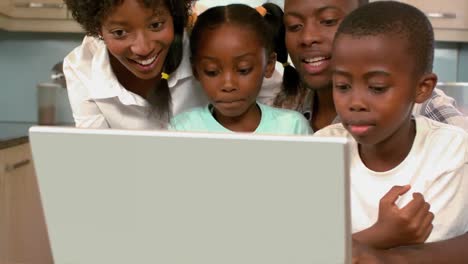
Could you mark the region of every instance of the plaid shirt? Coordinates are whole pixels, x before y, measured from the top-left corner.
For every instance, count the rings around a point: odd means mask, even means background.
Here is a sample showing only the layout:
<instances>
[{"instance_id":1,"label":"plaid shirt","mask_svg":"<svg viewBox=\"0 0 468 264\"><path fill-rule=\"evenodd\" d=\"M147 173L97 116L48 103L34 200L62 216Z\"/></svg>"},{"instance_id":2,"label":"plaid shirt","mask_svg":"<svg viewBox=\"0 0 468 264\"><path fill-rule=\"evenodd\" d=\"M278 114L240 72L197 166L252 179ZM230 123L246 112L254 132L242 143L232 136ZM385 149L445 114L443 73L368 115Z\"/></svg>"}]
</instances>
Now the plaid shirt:
<instances>
[{"instance_id":1,"label":"plaid shirt","mask_svg":"<svg viewBox=\"0 0 468 264\"><path fill-rule=\"evenodd\" d=\"M468 118L461 113L457 108L455 100L451 97L447 96L444 92L436 88L433 92L431 98L421 104L415 104L413 111L413 116L421 115L440 122L445 123L463 128L466 131L468 131ZM315 92L311 89L301 88L299 92L296 96L286 96L282 91L278 94L273 105L276 107L294 110L302 113L309 122L310 123L312 117ZM340 121L339 117L337 116L332 123L339 123Z\"/></svg>"}]
</instances>

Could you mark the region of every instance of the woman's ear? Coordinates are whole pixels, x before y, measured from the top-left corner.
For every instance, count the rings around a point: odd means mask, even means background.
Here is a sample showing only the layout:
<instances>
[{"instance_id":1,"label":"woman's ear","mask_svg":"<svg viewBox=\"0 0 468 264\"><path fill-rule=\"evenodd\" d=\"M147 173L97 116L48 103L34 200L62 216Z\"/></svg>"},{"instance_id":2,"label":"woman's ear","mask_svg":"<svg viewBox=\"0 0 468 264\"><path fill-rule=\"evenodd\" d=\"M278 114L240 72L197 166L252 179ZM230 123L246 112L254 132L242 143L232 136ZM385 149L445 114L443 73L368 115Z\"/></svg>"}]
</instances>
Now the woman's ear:
<instances>
[{"instance_id":1,"label":"woman's ear","mask_svg":"<svg viewBox=\"0 0 468 264\"><path fill-rule=\"evenodd\" d=\"M418 103L422 103L424 102L431 97L433 91L437 83L438 78L436 74L432 73L427 73L422 76L418 83L416 94L415 102Z\"/></svg>"},{"instance_id":2,"label":"woman's ear","mask_svg":"<svg viewBox=\"0 0 468 264\"><path fill-rule=\"evenodd\" d=\"M265 76L266 78L270 78L273 74L274 73L277 56L275 52L273 52L268 56L267 61L267 63L265 71Z\"/></svg>"}]
</instances>

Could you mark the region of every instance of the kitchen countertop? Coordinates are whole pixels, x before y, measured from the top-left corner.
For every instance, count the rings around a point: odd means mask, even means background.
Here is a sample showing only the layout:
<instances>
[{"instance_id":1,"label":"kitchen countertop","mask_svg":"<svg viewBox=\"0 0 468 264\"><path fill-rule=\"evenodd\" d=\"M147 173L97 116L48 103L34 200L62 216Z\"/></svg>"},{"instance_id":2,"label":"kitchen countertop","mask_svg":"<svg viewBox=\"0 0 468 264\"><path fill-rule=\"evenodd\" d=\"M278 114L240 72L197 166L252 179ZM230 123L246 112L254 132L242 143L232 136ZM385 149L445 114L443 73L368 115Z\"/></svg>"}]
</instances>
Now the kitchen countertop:
<instances>
[{"instance_id":1,"label":"kitchen countertop","mask_svg":"<svg viewBox=\"0 0 468 264\"><path fill-rule=\"evenodd\" d=\"M28 142L28 131L31 126L37 125L36 123L10 122L0 122L0 149L10 148Z\"/></svg>"}]
</instances>

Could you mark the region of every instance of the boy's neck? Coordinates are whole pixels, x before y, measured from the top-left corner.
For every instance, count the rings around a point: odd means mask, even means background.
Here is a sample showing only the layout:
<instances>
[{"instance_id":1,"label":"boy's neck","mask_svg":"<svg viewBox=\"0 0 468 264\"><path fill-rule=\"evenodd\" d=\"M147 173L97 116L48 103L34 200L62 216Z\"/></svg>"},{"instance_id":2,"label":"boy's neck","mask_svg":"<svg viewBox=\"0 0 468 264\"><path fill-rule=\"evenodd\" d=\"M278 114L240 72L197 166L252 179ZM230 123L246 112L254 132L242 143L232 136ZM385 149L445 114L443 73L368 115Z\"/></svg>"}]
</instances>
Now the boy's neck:
<instances>
[{"instance_id":1,"label":"boy's neck","mask_svg":"<svg viewBox=\"0 0 468 264\"><path fill-rule=\"evenodd\" d=\"M224 116L219 113L215 108L213 112L213 116L222 126L231 131L236 132L254 132L260 124L262 114L259 106L255 103L243 114L241 116L233 117Z\"/></svg>"},{"instance_id":2,"label":"boy's neck","mask_svg":"<svg viewBox=\"0 0 468 264\"><path fill-rule=\"evenodd\" d=\"M381 172L389 171L399 165L408 155L412 148L413 143L416 136L416 127L415 120L408 118L406 124L386 140L375 145L365 145L359 144L359 154L362 161L366 166L368 168L374 171Z\"/></svg>"},{"instance_id":3,"label":"boy's neck","mask_svg":"<svg viewBox=\"0 0 468 264\"><path fill-rule=\"evenodd\" d=\"M315 95L312 102L313 106L312 112L311 125L314 131L321 129L331 124L337 115L335 107L333 100L333 96L332 89L324 88L315 90Z\"/></svg>"}]
</instances>

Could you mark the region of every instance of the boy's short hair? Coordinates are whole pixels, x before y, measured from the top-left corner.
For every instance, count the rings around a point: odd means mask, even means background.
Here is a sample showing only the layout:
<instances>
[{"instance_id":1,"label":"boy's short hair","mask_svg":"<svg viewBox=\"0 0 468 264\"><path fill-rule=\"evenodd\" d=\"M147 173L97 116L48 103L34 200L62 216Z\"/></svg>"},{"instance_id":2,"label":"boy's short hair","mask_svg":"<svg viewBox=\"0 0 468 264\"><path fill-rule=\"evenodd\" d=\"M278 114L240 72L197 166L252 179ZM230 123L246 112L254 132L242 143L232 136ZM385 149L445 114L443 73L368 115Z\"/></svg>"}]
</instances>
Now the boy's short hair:
<instances>
[{"instance_id":1,"label":"boy's short hair","mask_svg":"<svg viewBox=\"0 0 468 264\"><path fill-rule=\"evenodd\" d=\"M415 62L415 73L420 74L432 72L434 52L434 34L432 26L430 22L424 13L415 7L400 2L392 1L380 1L367 4L360 7L349 14L340 25L337 31L337 37L341 34L346 34L355 37L361 37L381 35L389 35L401 38L406 42L408 54Z\"/></svg>"}]
</instances>

